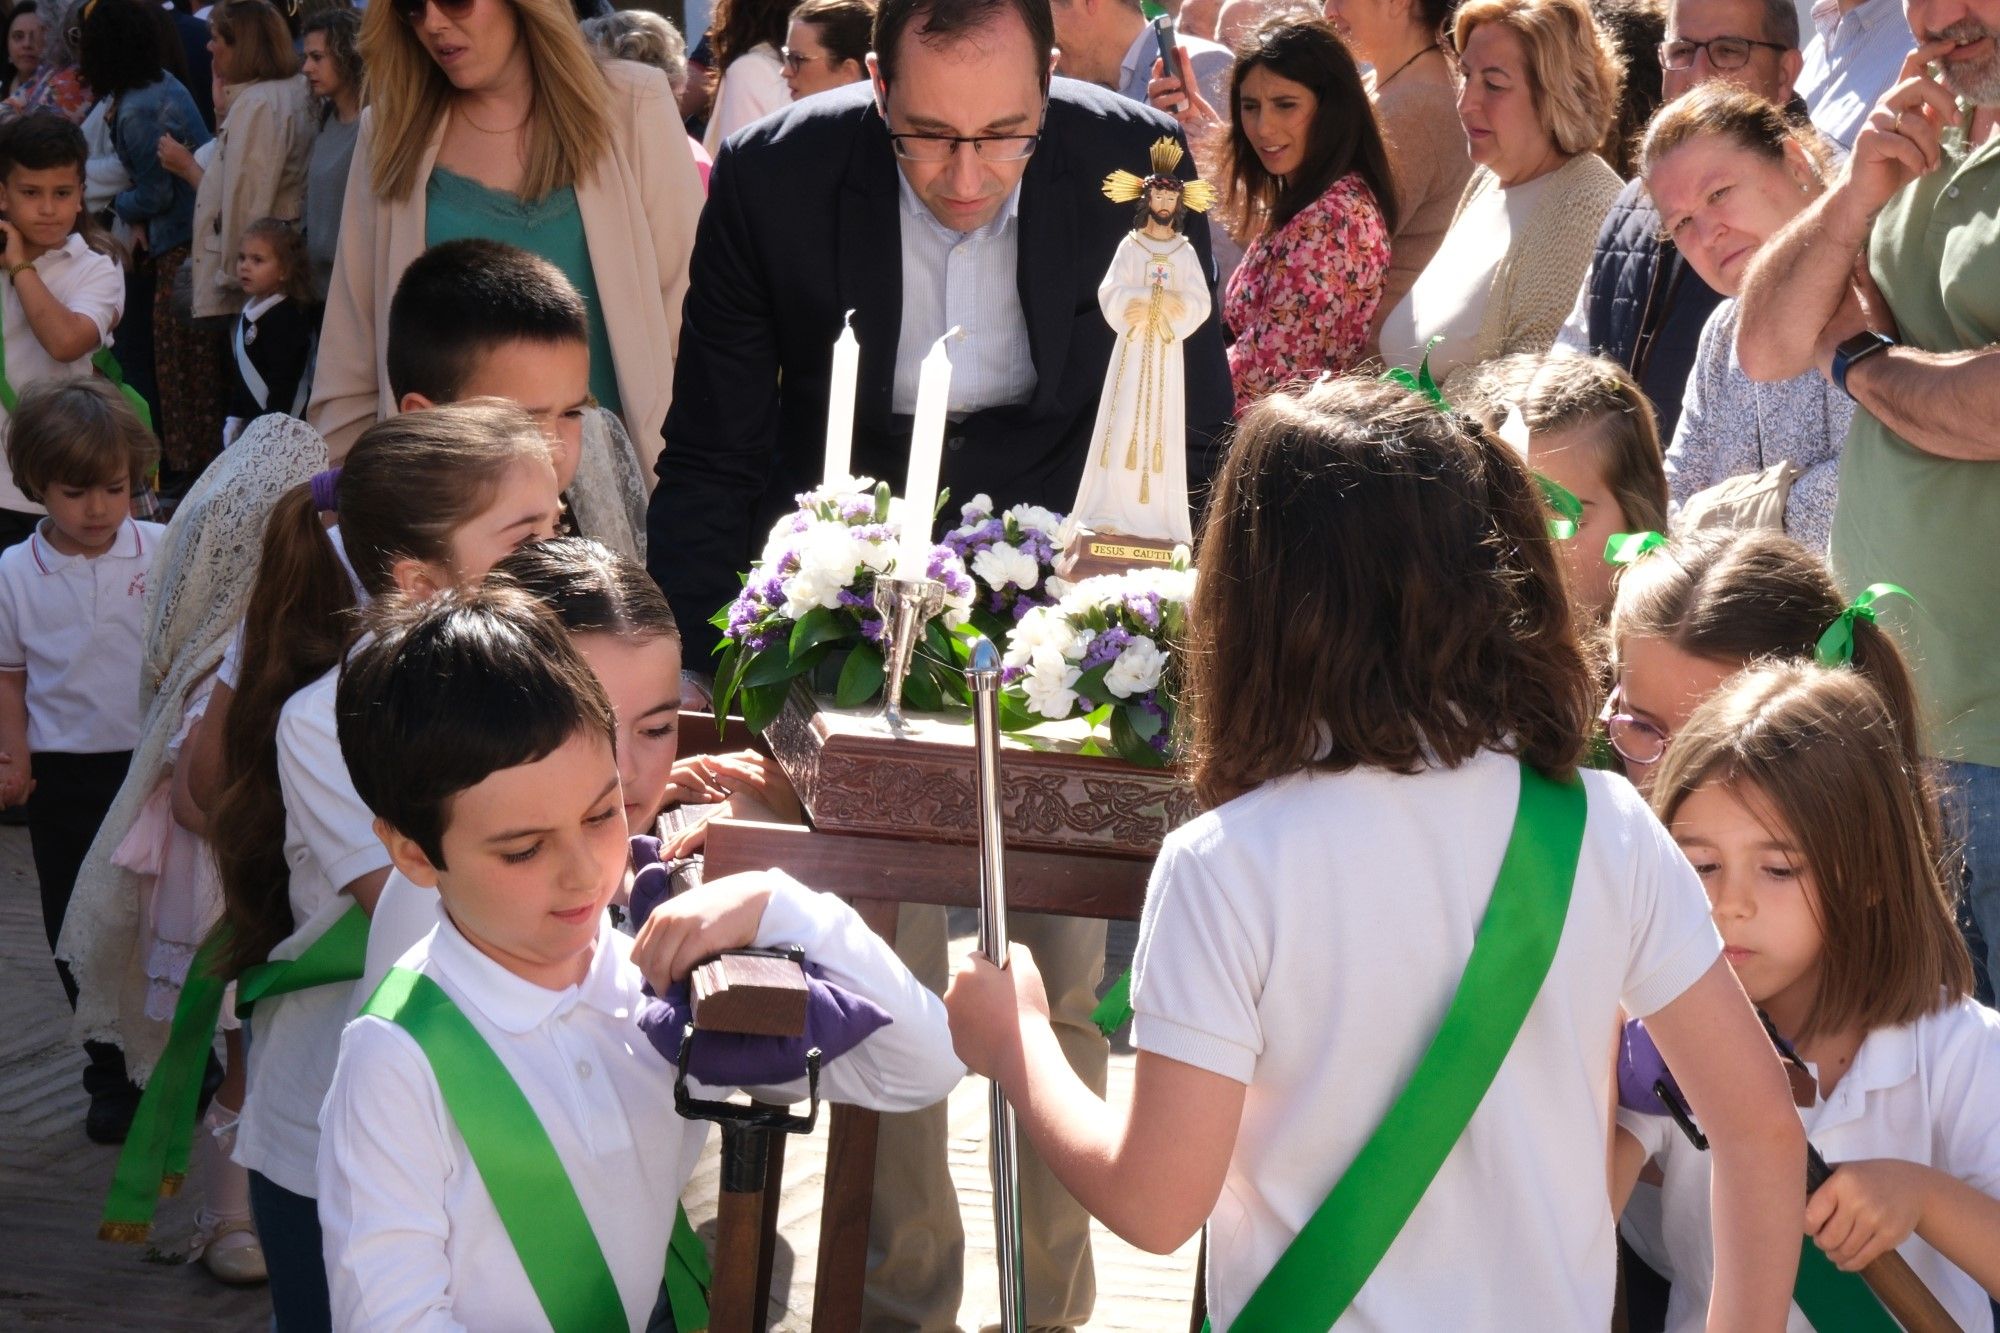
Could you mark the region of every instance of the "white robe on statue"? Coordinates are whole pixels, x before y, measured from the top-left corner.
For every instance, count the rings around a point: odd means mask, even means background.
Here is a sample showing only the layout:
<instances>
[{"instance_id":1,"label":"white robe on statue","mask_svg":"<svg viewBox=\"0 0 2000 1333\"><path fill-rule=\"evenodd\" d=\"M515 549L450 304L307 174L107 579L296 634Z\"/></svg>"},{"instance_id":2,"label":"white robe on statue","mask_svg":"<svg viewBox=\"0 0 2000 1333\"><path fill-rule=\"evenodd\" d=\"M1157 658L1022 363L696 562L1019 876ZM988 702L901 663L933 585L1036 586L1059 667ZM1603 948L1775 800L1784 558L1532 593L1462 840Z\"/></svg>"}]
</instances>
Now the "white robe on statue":
<instances>
[{"instance_id":1,"label":"white robe on statue","mask_svg":"<svg viewBox=\"0 0 2000 1333\"><path fill-rule=\"evenodd\" d=\"M1120 335L1113 352L1072 519L1093 532L1192 543L1186 468L1186 411L1183 342L1210 317L1210 292L1196 251L1184 235L1160 242L1135 230L1122 240L1097 294L1106 319ZM1137 300L1147 307L1135 325L1127 326L1126 307Z\"/></svg>"}]
</instances>

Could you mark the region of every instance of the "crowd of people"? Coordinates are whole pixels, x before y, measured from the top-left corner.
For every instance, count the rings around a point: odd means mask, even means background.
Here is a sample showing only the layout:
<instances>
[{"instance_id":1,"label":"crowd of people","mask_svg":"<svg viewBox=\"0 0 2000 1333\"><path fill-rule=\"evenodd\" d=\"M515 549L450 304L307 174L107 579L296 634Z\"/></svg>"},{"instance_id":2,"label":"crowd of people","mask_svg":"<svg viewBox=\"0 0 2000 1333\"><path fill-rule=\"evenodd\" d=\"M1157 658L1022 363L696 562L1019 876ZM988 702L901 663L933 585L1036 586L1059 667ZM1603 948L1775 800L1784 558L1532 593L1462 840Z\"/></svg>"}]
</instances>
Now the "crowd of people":
<instances>
[{"instance_id":1,"label":"crowd of people","mask_svg":"<svg viewBox=\"0 0 2000 1333\"><path fill-rule=\"evenodd\" d=\"M1894 1248L1963 1329L1992 1329L2000 1275L2000 585L1984 552L2000 532L2000 7L1991 0L1821 0L1805 28L1792 0L1186 0L1161 24L1136 0L689 0L669 15L592 0L33 1L10 10L0 106L0 818L27 824L49 945L85 1051L89 1138L127 1147L105 1234L144 1236L174 1114L192 1115L199 1258L220 1281L267 1284L278 1329L697 1325L681 1195L700 1138L670 1111L674 1071L637 1019L721 948L802 946L822 981L881 1016L821 1091L881 1110L864 1326L954 1329L966 1281L943 1098L968 1069L995 1079L1020 1111L1028 1324L1071 1329L1092 1317L1091 1219L1161 1252L1207 1228L1205 1299L1216 1327L1518 1328L1524 1306L1564 1327L1780 1329ZM1169 837L1153 873L1131 987L1138 1072L1130 1105L1105 1104L1104 923L1020 915L1008 969L977 956L950 975L943 908L903 907L891 950L843 903L775 871L702 882L697 806L778 822L801 817L783 773L756 752L680 757L677 714L705 704L716 625L774 521L820 481L838 335L858 340L850 470L901 488L926 351L955 329L941 481L951 494L1063 512L1078 492L1116 339L1098 290L1132 219L1099 185L1166 139L1217 200L1183 221L1214 312L1179 344L1198 586L1181 655L1183 766L1204 813ZM1412 1089L1471 1088L1428 1166L1412 1166ZM1455 1023L1513 1009L1483 1074L1436 1063ZM566 1282L522 1248L529 1233L579 1260ZM1839 1169L1807 1198L1805 1137Z\"/></svg>"}]
</instances>

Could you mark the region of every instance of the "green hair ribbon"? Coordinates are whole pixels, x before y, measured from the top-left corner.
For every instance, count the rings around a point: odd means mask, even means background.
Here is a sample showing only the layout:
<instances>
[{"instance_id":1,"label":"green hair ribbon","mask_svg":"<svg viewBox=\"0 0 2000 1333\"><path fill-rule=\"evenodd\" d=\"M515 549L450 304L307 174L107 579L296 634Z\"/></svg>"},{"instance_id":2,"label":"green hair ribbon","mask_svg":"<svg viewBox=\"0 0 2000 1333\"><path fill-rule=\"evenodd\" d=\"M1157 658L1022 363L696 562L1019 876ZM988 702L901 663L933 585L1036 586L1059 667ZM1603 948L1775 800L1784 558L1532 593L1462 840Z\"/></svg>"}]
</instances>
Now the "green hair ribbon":
<instances>
[{"instance_id":1,"label":"green hair ribbon","mask_svg":"<svg viewBox=\"0 0 2000 1333\"><path fill-rule=\"evenodd\" d=\"M1604 563L1616 567L1624 567L1667 544L1669 538L1655 530L1635 533L1615 533L1608 538L1604 554Z\"/></svg>"},{"instance_id":2,"label":"green hair ribbon","mask_svg":"<svg viewBox=\"0 0 2000 1333\"><path fill-rule=\"evenodd\" d=\"M1821 665L1836 666L1851 663L1854 652L1854 626L1857 619L1864 619L1873 624L1877 622L1878 611L1875 604L1885 596L1898 595L1914 602L1912 595L1905 589L1892 583L1883 582L1870 585L1829 625L1816 643L1815 658Z\"/></svg>"},{"instance_id":3,"label":"green hair ribbon","mask_svg":"<svg viewBox=\"0 0 2000 1333\"><path fill-rule=\"evenodd\" d=\"M1568 540L1576 535L1583 516L1581 501L1571 492L1550 478L1538 472L1531 473L1547 504L1556 511L1557 517L1549 519L1548 534L1555 540Z\"/></svg>"},{"instance_id":4,"label":"green hair ribbon","mask_svg":"<svg viewBox=\"0 0 2000 1333\"><path fill-rule=\"evenodd\" d=\"M1438 335L1429 340L1419 367L1415 372L1399 367L1390 369L1380 377L1381 382L1395 383L1424 397L1439 411L1449 413L1452 409L1434 378L1429 365L1431 355L1436 346L1445 339L1443 335Z\"/></svg>"}]
</instances>

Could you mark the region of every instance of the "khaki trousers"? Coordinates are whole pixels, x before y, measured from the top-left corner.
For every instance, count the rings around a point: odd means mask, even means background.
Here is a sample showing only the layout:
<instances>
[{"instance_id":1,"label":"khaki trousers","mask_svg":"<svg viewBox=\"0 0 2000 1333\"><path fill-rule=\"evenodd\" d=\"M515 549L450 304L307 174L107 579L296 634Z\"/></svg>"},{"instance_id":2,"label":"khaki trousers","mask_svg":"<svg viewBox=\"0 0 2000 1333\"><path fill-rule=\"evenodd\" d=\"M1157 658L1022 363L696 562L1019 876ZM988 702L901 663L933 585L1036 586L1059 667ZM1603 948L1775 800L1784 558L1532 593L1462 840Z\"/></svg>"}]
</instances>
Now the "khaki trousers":
<instances>
[{"instance_id":1,"label":"khaki trousers","mask_svg":"<svg viewBox=\"0 0 2000 1333\"><path fill-rule=\"evenodd\" d=\"M863 1328L901 1333L948 1333L955 1328L964 1286L964 1228L947 1161L947 1107L943 1101L921 1111L880 1117ZM1037 1329L1074 1327L1087 1321L1095 1301L1087 1216L1022 1137L1019 1154L1028 1324ZM1101 1097L1105 1090L1109 1044L1089 1020L1103 972L1107 928L1102 920L1009 913L1009 938L1031 950L1046 984L1055 1031L1072 1068ZM941 994L948 977L946 911L938 907L904 905L899 912L896 951L922 984ZM998 1279L990 1268L974 1275L974 1281L991 1287ZM997 1294L979 1299L981 1309L995 1305Z\"/></svg>"}]
</instances>

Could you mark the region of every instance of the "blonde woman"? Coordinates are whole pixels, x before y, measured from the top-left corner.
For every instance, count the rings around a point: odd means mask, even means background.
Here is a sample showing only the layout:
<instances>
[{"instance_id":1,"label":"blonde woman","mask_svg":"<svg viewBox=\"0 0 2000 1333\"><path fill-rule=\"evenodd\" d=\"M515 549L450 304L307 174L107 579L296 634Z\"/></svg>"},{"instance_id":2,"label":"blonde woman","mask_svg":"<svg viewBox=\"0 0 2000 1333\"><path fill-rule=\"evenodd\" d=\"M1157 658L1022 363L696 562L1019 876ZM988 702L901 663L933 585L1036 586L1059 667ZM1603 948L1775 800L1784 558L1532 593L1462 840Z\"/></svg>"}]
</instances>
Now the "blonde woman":
<instances>
[{"instance_id":1,"label":"blonde woman","mask_svg":"<svg viewBox=\"0 0 2000 1333\"><path fill-rule=\"evenodd\" d=\"M1583 0L1470 0L1456 12L1451 36L1460 78L1458 110L1474 171L1438 252L1381 327L1381 352L1390 365L1415 365L1433 337L1443 337L1431 360L1442 380L1505 354L1548 351L1572 303L1590 258L1603 219L1623 182L1596 152L1617 112L1623 70Z\"/></svg>"},{"instance_id":2,"label":"blonde woman","mask_svg":"<svg viewBox=\"0 0 2000 1333\"><path fill-rule=\"evenodd\" d=\"M671 388L688 260L703 195L685 135L660 132L677 121L667 77L660 70L594 56L566 0L381 0L364 11L361 46L371 88L343 209L343 234L329 293L310 417L339 459L366 425L394 413L384 359L390 298L404 269L420 252L443 241L475 236L512 243L555 263L580 291L590 312L592 393L623 418L646 466L657 456Z\"/></svg>"}]
</instances>

